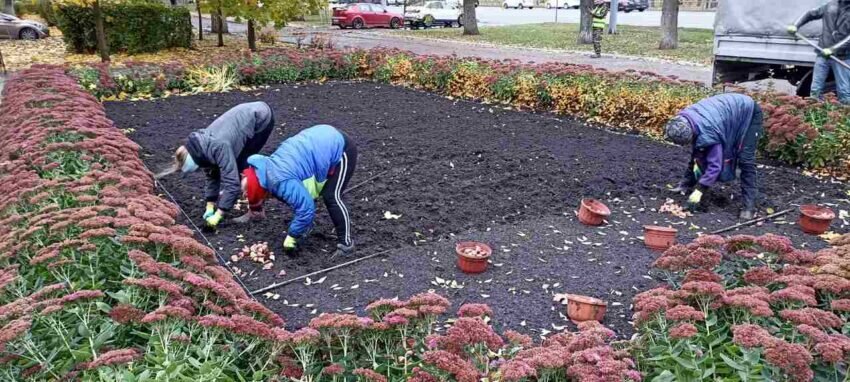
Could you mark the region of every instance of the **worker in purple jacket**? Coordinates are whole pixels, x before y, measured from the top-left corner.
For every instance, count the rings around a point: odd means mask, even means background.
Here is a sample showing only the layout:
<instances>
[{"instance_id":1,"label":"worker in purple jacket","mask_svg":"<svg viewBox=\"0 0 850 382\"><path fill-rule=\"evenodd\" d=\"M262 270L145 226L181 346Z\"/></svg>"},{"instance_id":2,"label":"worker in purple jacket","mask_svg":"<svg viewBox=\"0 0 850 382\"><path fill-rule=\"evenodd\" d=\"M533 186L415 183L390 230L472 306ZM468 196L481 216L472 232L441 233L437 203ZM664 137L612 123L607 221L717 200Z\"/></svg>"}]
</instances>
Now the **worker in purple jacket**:
<instances>
[{"instance_id":1,"label":"worker in purple jacket","mask_svg":"<svg viewBox=\"0 0 850 382\"><path fill-rule=\"evenodd\" d=\"M763 115L760 106L749 96L733 93L727 93L707 98L683 110L668 122L665 129L667 139L679 145L692 145L692 154L684 179L673 191L683 193L689 193L688 206L692 212L699 209L703 194L717 182L729 182L735 179L739 169L743 203L739 218L749 220L755 216L758 190L755 156L759 140L763 132Z\"/></svg>"}]
</instances>

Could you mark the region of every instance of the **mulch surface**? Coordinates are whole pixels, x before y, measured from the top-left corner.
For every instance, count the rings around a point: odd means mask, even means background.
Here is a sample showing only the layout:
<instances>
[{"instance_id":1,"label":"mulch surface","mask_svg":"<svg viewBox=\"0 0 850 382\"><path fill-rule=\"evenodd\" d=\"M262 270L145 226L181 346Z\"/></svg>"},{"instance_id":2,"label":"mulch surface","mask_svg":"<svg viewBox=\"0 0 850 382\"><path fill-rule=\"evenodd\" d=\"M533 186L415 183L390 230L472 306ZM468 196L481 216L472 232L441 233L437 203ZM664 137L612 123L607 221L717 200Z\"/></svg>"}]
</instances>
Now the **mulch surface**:
<instances>
[{"instance_id":1,"label":"mulch surface","mask_svg":"<svg viewBox=\"0 0 850 382\"><path fill-rule=\"evenodd\" d=\"M384 174L347 194L353 218L357 257L392 248L388 255L285 286L259 299L285 318L289 327L303 326L318 313L333 311L360 312L372 299L408 296L431 289L450 297L454 303L481 302L493 306L497 326L539 335L571 325L564 315L565 308L552 300L553 293L583 294L605 299L610 303L605 323L624 337L632 334L630 302L634 294L661 282L649 269L658 254L645 248L642 239L644 224L671 225L679 229L680 242L736 223L739 192L737 183L715 188L707 197L708 212L682 220L656 211L669 196L684 205L684 196L670 194L665 188L677 182L687 163L687 150L638 136L614 133L550 115L507 110L497 106L449 99L404 88L364 83L331 82L326 84L288 85L248 91L176 97L151 101L106 103L108 115L142 147L142 159L154 172L167 166L175 148L183 143L191 130L203 128L235 104L263 99L275 110L278 127L263 152L272 152L283 139L315 124L330 124L347 132L359 146L360 158L351 186L378 174ZM263 270L246 258L234 264L252 290L347 261L329 258L336 242L332 224L324 208L318 209L316 227L294 258L279 254L291 214L287 206L276 200L267 202L267 220L249 227L223 223L217 232L205 234L226 260L246 245L266 241L278 255L272 270ZM792 169L760 166L764 208L782 209L804 202L835 203L834 210L850 210L843 185L807 177ZM167 177L162 184L201 227L203 174ZM495 252L487 272L479 275L465 275L455 267L454 243L465 239L487 242ZM758 234L769 232L790 236L796 245L814 249L827 246L822 238L805 235L796 227L796 212L778 220L738 232ZM580 225L575 213L582 197L596 197L614 211L607 225L598 228ZM847 232L839 219L833 226L840 232ZM385 220L385 211L402 217Z\"/></svg>"}]
</instances>

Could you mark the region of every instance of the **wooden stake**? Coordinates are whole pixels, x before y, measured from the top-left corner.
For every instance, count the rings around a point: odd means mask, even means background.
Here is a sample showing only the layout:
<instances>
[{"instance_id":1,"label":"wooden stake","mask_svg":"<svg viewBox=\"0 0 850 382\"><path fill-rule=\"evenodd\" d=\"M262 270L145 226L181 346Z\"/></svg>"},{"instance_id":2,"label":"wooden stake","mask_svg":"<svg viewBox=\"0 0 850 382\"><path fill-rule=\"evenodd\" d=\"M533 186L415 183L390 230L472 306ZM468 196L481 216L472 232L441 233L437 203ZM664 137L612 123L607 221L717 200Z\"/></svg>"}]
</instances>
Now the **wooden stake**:
<instances>
[{"instance_id":1,"label":"wooden stake","mask_svg":"<svg viewBox=\"0 0 850 382\"><path fill-rule=\"evenodd\" d=\"M264 292L269 291L288 284L317 275L325 273L354 264L369 259L385 254L394 250L385 250L344 263L297 277L278 283L273 284L249 293L252 295L256 295Z\"/></svg>"},{"instance_id":2,"label":"wooden stake","mask_svg":"<svg viewBox=\"0 0 850 382\"><path fill-rule=\"evenodd\" d=\"M790 213L794 209L788 209L763 217L751 220L744 222L725 228L711 232L711 234L718 234L730 231L736 229L748 226L764 221L776 218L784 215Z\"/></svg>"}]
</instances>

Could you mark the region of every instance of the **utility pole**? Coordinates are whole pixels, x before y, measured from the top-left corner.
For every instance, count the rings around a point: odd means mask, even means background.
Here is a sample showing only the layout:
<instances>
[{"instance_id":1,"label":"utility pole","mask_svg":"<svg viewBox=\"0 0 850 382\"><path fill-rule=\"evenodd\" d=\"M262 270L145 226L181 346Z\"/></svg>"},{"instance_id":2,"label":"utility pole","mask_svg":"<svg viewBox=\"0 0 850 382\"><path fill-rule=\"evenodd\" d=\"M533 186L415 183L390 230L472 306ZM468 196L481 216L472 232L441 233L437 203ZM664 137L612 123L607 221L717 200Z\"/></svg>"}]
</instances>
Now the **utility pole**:
<instances>
[{"instance_id":1,"label":"utility pole","mask_svg":"<svg viewBox=\"0 0 850 382\"><path fill-rule=\"evenodd\" d=\"M555 22L557 25L558 21L558 15L559 1L561 0L555 0Z\"/></svg>"},{"instance_id":2,"label":"utility pole","mask_svg":"<svg viewBox=\"0 0 850 382\"><path fill-rule=\"evenodd\" d=\"M619 0L611 0L610 20L608 34L617 34L618 7Z\"/></svg>"}]
</instances>

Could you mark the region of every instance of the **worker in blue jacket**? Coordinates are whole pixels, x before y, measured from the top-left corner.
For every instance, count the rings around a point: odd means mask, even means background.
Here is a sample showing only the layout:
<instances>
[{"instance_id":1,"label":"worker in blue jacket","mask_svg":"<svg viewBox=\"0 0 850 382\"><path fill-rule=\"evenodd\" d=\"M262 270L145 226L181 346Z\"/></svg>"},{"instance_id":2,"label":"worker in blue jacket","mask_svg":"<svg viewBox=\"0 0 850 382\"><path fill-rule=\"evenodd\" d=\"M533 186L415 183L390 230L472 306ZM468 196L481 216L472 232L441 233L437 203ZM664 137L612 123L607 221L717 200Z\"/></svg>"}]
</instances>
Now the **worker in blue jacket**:
<instances>
[{"instance_id":1,"label":"worker in blue jacket","mask_svg":"<svg viewBox=\"0 0 850 382\"><path fill-rule=\"evenodd\" d=\"M758 190L755 157L759 140L763 133L763 115L760 106L751 97L741 94L729 93L714 96L703 100L683 110L668 122L665 129L667 139L679 145L692 145L692 154L684 179L673 191L685 193L689 193L688 206L691 211L698 210L704 193L717 182L730 182L736 178L739 169L743 203L739 218L749 220L755 215Z\"/></svg>"},{"instance_id":2,"label":"worker in blue jacket","mask_svg":"<svg viewBox=\"0 0 850 382\"><path fill-rule=\"evenodd\" d=\"M316 206L314 201L321 196L327 208L336 230L338 238L337 249L334 255L348 256L353 252L354 246L351 234L351 221L350 212L343 198L343 194L356 167L357 157L357 147L346 134L329 125L317 125L304 130L284 141L276 151L269 156L261 155L253 155L248 158L249 168L243 172L243 189L250 205L258 205L265 197L266 193L270 193L291 207L295 212L283 244L284 251L293 252L301 239L311 230L315 216Z\"/></svg>"}]
</instances>

